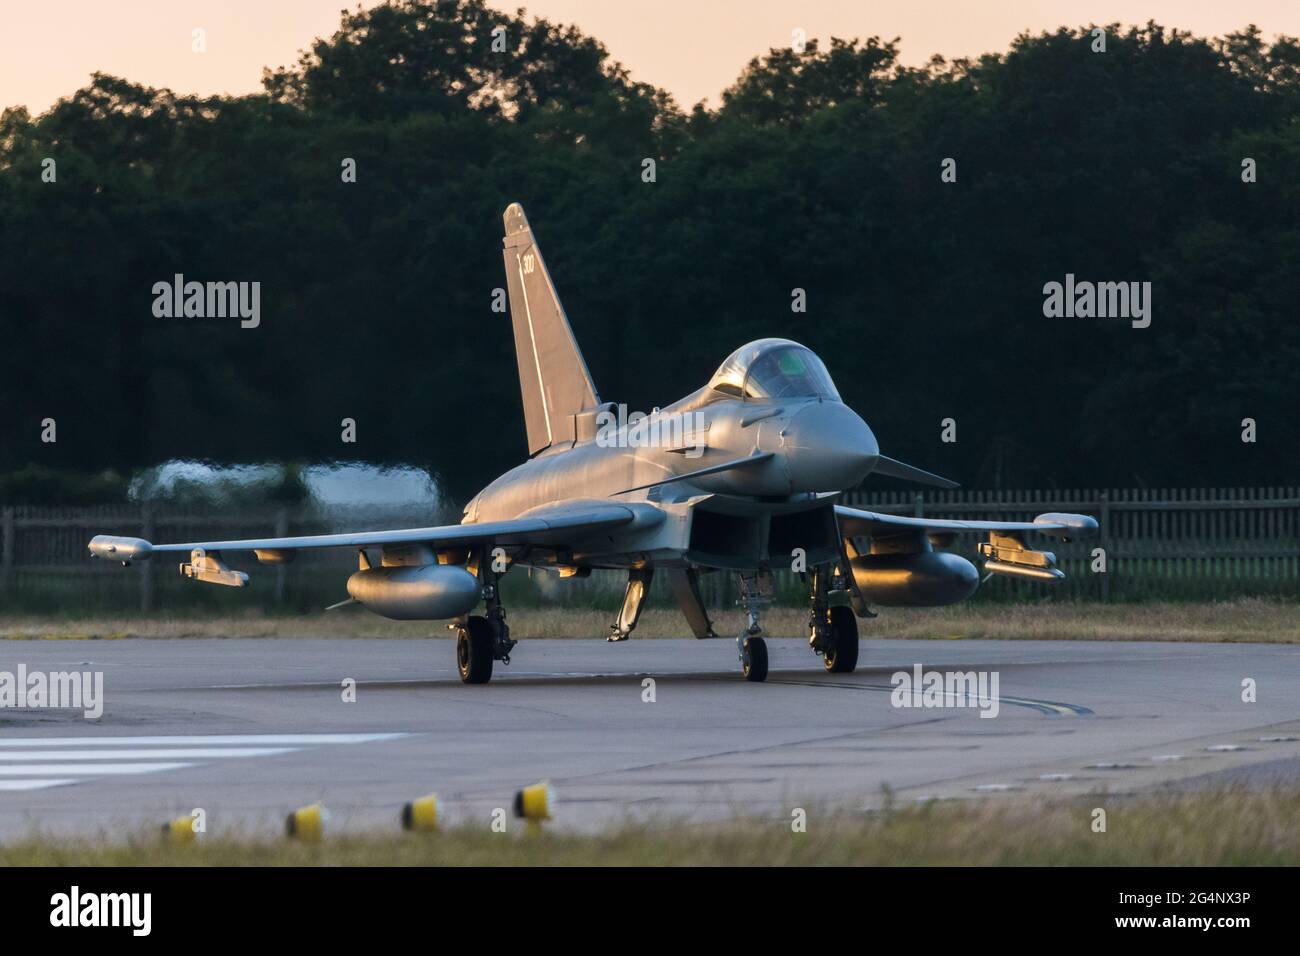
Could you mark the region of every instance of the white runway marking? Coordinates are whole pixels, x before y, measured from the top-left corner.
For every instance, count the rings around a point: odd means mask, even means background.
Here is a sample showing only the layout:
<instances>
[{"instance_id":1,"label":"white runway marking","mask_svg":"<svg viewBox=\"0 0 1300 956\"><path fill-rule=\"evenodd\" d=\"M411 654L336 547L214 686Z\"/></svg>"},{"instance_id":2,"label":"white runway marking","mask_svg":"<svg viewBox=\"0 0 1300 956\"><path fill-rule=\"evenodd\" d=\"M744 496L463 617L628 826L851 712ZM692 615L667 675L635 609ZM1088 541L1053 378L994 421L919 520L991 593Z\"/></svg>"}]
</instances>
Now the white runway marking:
<instances>
[{"instance_id":1,"label":"white runway marking","mask_svg":"<svg viewBox=\"0 0 1300 956\"><path fill-rule=\"evenodd\" d=\"M0 776L29 776L38 774L79 775L121 775L145 773L154 771L178 769L194 765L186 762L148 762L144 763L81 763L7 766L0 764Z\"/></svg>"},{"instance_id":2,"label":"white runway marking","mask_svg":"<svg viewBox=\"0 0 1300 956\"><path fill-rule=\"evenodd\" d=\"M144 749L124 749L108 748L101 750L30 750L0 751L0 765L9 762L121 760L133 760L199 758L231 758L259 756L291 752L296 748L283 747L275 748L270 747L260 748L255 747L235 748L214 747L210 748Z\"/></svg>"},{"instance_id":3,"label":"white runway marking","mask_svg":"<svg viewBox=\"0 0 1300 956\"><path fill-rule=\"evenodd\" d=\"M3 739L0 744L0 792L37 790L76 783L100 777L140 774L182 769L212 760L233 759L284 754L315 746L380 742L407 736L402 733L344 734L320 734L250 735L221 735L36 737Z\"/></svg>"},{"instance_id":4,"label":"white runway marking","mask_svg":"<svg viewBox=\"0 0 1300 956\"><path fill-rule=\"evenodd\" d=\"M0 792L7 791L22 791L40 789L74 783L74 779L49 779L39 778L32 779L0 780Z\"/></svg>"},{"instance_id":5,"label":"white runway marking","mask_svg":"<svg viewBox=\"0 0 1300 956\"><path fill-rule=\"evenodd\" d=\"M234 735L109 736L40 737L5 739L0 745L6 747L94 746L113 745L142 746L173 746L195 745L218 746L259 745L269 746L290 745L344 744L373 742L403 737L405 733L368 733L356 734L334 733L319 734L255 735Z\"/></svg>"}]
</instances>

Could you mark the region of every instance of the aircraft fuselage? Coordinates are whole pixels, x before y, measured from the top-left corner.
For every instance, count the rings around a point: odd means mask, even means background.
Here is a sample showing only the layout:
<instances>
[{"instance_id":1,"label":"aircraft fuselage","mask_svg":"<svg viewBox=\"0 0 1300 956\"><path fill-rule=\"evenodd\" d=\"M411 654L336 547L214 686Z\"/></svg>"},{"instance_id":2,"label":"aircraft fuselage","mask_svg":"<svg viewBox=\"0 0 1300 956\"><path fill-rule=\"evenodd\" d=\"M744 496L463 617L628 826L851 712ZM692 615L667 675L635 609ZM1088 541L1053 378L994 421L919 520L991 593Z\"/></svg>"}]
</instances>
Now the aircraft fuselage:
<instances>
[{"instance_id":1,"label":"aircraft fuselage","mask_svg":"<svg viewBox=\"0 0 1300 956\"><path fill-rule=\"evenodd\" d=\"M674 563L750 568L768 564L799 523L802 543L819 551L837 546L830 508L838 491L858 484L872 468L878 448L867 424L843 403L826 398L740 399L707 387L638 421L623 421L607 406L579 422L573 445L548 449L493 481L466 507L466 523L517 519L537 510L598 499L629 503L651 502L669 516L657 527L629 529L592 542L587 550L562 558L582 567L618 567ZM752 458L756 461L707 474L708 469ZM552 564L551 555L537 563ZM526 554L520 563L533 563Z\"/></svg>"}]
</instances>

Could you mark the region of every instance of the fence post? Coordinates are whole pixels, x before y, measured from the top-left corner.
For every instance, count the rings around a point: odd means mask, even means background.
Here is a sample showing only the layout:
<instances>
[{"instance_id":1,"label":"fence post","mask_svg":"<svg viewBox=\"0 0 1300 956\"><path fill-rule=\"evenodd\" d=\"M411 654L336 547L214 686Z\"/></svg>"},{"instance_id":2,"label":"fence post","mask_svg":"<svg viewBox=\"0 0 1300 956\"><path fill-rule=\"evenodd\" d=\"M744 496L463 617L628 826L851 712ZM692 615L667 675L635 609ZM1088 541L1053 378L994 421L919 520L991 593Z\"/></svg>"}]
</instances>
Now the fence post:
<instances>
[{"instance_id":1,"label":"fence post","mask_svg":"<svg viewBox=\"0 0 1300 956\"><path fill-rule=\"evenodd\" d=\"M1099 496L1099 541L1105 557L1105 572L1100 575L1101 602L1109 602L1109 579L1113 566L1109 537L1109 523L1110 513L1108 492L1103 491Z\"/></svg>"},{"instance_id":2,"label":"fence post","mask_svg":"<svg viewBox=\"0 0 1300 956\"><path fill-rule=\"evenodd\" d=\"M914 496L913 508L914 516L919 518L924 517L924 498L922 493L916 493Z\"/></svg>"},{"instance_id":3,"label":"fence post","mask_svg":"<svg viewBox=\"0 0 1300 956\"><path fill-rule=\"evenodd\" d=\"M14 525L14 510L12 506L5 506L2 512L2 532L0 532L0 589L7 594L11 587L12 572L14 564L13 555L15 538Z\"/></svg>"},{"instance_id":4,"label":"fence post","mask_svg":"<svg viewBox=\"0 0 1300 956\"><path fill-rule=\"evenodd\" d=\"M274 602L278 605L282 605L285 601L287 569L283 562L276 565L276 575L274 589ZM276 513L274 528L274 537L286 537L288 533L288 514L286 508L282 507Z\"/></svg>"},{"instance_id":5,"label":"fence post","mask_svg":"<svg viewBox=\"0 0 1300 956\"><path fill-rule=\"evenodd\" d=\"M154 580L153 559L146 559L141 562L140 591L140 611L147 613L152 611L154 604ZM153 507L147 503L143 508L142 517L142 537L148 541L152 541L155 535Z\"/></svg>"}]
</instances>

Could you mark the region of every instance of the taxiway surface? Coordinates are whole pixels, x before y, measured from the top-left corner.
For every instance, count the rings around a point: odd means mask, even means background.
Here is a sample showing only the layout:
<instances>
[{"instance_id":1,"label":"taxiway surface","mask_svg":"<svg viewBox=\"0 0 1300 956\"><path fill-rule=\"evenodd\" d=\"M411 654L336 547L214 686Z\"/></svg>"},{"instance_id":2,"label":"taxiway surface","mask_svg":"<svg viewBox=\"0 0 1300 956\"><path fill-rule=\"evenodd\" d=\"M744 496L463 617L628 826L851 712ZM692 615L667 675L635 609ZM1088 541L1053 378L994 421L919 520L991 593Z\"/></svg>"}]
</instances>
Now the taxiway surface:
<instances>
[{"instance_id":1,"label":"taxiway surface","mask_svg":"<svg viewBox=\"0 0 1300 956\"><path fill-rule=\"evenodd\" d=\"M487 686L463 687L456 678L451 640L131 639L116 641L11 641L0 644L0 671L103 671L106 709L94 722L73 711L0 709L0 840L34 833L121 834L204 807L210 831L278 832L288 809L322 800L331 813L331 830L395 828L402 803L433 790L439 793L448 822L488 822L521 785L549 778L559 795L556 825L586 830L628 818L708 819L740 813L788 817L792 811L876 806L887 786L897 800L1007 793L1131 792L1210 781L1296 779L1300 760L1300 648L1282 645L985 641L862 641L859 671L851 675L827 675L802 641L769 639L772 672L766 685L742 680L732 640L525 641ZM900 708L891 705L891 675L919 664L929 671L997 671L1001 699L996 718L981 718L978 707ZM1245 679L1256 681L1256 701L1242 700ZM355 702L345 702L344 680L355 680Z\"/></svg>"}]
</instances>

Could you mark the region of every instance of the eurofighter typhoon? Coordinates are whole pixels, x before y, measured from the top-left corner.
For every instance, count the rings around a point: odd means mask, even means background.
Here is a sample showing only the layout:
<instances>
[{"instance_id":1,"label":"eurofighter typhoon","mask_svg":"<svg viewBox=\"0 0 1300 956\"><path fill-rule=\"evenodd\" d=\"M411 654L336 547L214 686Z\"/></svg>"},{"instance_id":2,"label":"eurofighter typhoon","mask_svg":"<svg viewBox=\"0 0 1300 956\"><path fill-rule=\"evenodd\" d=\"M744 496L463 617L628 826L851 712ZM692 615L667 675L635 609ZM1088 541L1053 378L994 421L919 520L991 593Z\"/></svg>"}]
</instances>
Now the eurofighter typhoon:
<instances>
[{"instance_id":1,"label":"eurofighter typhoon","mask_svg":"<svg viewBox=\"0 0 1300 956\"><path fill-rule=\"evenodd\" d=\"M873 473L940 487L956 484L883 455L867 422L842 402L824 364L811 350L788 339L766 338L745 344L725 359L707 385L648 416L627 416L599 397L521 205L512 203L504 212L504 256L529 454L528 460L493 481L468 503L460 525L308 536L157 544L138 538L98 535L88 544L91 555L128 564L162 553L188 554L180 572L199 582L243 587L249 576L225 564L226 553L251 551L262 564L284 564L302 549L356 548L360 568L346 582L350 599L389 619L448 620L455 630L459 678L470 685L489 682L496 660L508 664L514 646L500 597L499 579L514 566L547 569L564 577L589 575L593 569L622 569L628 576L625 596L607 639L618 643L632 635L655 573L665 574L675 600L697 639L716 636L699 589L701 574L737 573L746 621L736 641L743 673L749 681L764 681L769 664L759 617L771 594L771 567L790 566L797 555L809 596L808 642L828 672L852 672L858 661L857 617L872 616L870 606L941 606L967 599L981 583L973 563L944 549L959 532L988 535L979 546L985 572L1052 581L1063 577L1051 552L1032 549L1025 541L1030 532L1062 539L1086 536L1098 527L1088 515L1049 513L1028 522L958 521L888 515L847 507L838 498Z\"/></svg>"}]
</instances>

